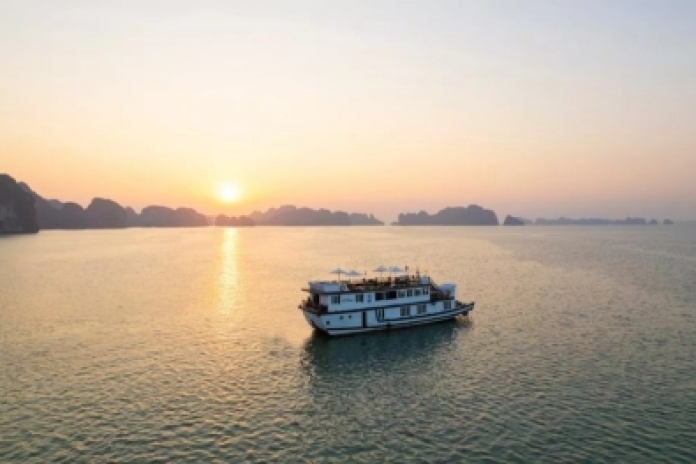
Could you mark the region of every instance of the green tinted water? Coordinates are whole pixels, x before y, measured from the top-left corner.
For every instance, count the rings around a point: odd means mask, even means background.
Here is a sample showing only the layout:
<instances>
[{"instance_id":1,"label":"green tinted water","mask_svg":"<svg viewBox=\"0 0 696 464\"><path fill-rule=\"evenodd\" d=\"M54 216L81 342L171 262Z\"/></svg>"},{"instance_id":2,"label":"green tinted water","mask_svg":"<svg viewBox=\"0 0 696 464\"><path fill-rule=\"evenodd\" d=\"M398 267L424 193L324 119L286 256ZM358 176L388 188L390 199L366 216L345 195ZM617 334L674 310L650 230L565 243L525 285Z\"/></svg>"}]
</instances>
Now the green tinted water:
<instances>
[{"instance_id":1,"label":"green tinted water","mask_svg":"<svg viewBox=\"0 0 696 464\"><path fill-rule=\"evenodd\" d=\"M582 461L696 462L696 228L662 226L621 228L286 228L49 232L0 240L0 462L92 461L171 461L534 462ZM403 331L330 339L313 334L297 308L306 280L329 277L328 271L337 266L366 270L381 264L419 266L439 281L457 281L460 299L477 301L471 318Z\"/></svg>"}]
</instances>

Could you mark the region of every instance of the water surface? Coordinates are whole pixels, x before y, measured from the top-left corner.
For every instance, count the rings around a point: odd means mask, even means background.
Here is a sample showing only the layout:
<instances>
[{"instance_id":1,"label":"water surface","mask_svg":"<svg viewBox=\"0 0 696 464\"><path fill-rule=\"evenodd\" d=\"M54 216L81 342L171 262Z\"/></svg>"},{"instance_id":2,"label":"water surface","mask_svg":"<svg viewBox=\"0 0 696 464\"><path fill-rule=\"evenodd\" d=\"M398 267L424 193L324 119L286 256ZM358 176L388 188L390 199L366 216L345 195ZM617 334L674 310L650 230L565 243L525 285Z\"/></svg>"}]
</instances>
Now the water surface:
<instances>
[{"instance_id":1,"label":"water surface","mask_svg":"<svg viewBox=\"0 0 696 464\"><path fill-rule=\"evenodd\" d=\"M287 228L88 231L51 232L0 239L0 462L175 460L234 462L304 461L399 462L696 462L696 229L687 226L655 227L540 228ZM438 280L458 282L461 300L476 300L476 309L468 319L401 331L328 339L312 332L296 308L307 279L329 277L328 271L337 266L367 270L381 264L418 267Z\"/></svg>"}]
</instances>

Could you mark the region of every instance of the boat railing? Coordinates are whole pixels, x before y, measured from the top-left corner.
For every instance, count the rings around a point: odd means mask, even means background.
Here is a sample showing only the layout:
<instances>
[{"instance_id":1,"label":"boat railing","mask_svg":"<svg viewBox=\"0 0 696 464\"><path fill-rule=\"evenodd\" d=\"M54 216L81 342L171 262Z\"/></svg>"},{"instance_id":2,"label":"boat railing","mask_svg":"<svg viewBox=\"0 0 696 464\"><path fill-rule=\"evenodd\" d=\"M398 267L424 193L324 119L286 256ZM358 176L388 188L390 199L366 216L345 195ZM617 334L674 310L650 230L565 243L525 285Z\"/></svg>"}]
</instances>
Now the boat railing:
<instances>
[{"instance_id":1,"label":"boat railing","mask_svg":"<svg viewBox=\"0 0 696 464\"><path fill-rule=\"evenodd\" d=\"M396 277L364 279L356 281L351 281L345 282L350 290L375 290L387 288L405 288L418 286L422 285L420 280L421 279L415 276L410 276L406 277Z\"/></svg>"},{"instance_id":2,"label":"boat railing","mask_svg":"<svg viewBox=\"0 0 696 464\"><path fill-rule=\"evenodd\" d=\"M450 291L442 290L431 278L430 283L430 290L431 302L446 300L450 300L455 297L448 292Z\"/></svg>"},{"instance_id":3,"label":"boat railing","mask_svg":"<svg viewBox=\"0 0 696 464\"><path fill-rule=\"evenodd\" d=\"M324 304L316 303L309 298L301 301L300 307L311 311L320 313L324 313L328 312L328 306Z\"/></svg>"}]
</instances>

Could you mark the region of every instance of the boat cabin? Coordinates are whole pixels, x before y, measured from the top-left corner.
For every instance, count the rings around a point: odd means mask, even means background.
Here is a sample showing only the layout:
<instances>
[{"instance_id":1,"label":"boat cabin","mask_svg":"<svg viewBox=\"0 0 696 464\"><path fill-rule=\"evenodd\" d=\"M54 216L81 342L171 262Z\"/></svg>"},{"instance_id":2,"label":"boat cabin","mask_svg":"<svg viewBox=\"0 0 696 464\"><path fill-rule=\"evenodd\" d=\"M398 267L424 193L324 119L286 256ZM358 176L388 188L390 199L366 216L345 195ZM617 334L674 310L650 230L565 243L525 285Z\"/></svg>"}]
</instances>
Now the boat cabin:
<instances>
[{"instance_id":1,"label":"boat cabin","mask_svg":"<svg viewBox=\"0 0 696 464\"><path fill-rule=\"evenodd\" d=\"M413 275L384 278L376 278L346 281L317 281L309 282L309 287L302 290L309 292L309 297L306 302L307 308L311 308L320 313L348 312L362 309L377 308L392 306L425 304L434 301L455 299L456 284L449 284L435 285L429 276Z\"/></svg>"}]
</instances>

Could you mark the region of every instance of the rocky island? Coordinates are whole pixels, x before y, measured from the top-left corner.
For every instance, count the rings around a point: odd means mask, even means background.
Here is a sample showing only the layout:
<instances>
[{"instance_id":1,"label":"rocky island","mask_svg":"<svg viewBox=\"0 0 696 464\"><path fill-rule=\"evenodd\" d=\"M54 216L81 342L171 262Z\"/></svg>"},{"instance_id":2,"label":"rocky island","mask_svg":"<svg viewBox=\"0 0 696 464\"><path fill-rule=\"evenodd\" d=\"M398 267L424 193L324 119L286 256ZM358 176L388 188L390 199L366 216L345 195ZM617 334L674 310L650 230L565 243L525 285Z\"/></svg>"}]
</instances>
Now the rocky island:
<instances>
[{"instance_id":1,"label":"rocky island","mask_svg":"<svg viewBox=\"0 0 696 464\"><path fill-rule=\"evenodd\" d=\"M209 225L207 217L193 209L189 208L172 208L161 206L149 206L142 209L141 214L133 216L133 223L128 226L133 227L200 227Z\"/></svg>"},{"instance_id":2,"label":"rocky island","mask_svg":"<svg viewBox=\"0 0 696 464\"><path fill-rule=\"evenodd\" d=\"M210 218L190 208L172 208L155 205L145 207L139 214L132 208L123 206L112 200L104 198L94 198L86 208L76 203L44 198L35 192L26 184L17 182L9 176L2 174L0 178L0 231L5 233L36 232L40 229L115 229L133 227L200 227L213 225L227 227L245 227L257 225L278 226L338 226L381 225L385 224L371 214L351 213L321 209L300 208L290 205L270 209L265 212L256 211L249 216L233 216L219 215L214 218Z\"/></svg>"},{"instance_id":3,"label":"rocky island","mask_svg":"<svg viewBox=\"0 0 696 464\"><path fill-rule=\"evenodd\" d=\"M590 226L613 225L657 225L658 222L655 218L648 222L645 218L637 217L628 217L624 219L585 218L575 219L563 217L555 219L537 218L534 225L573 225ZM673 222L666 218L662 224L670 224Z\"/></svg>"},{"instance_id":4,"label":"rocky island","mask_svg":"<svg viewBox=\"0 0 696 464\"><path fill-rule=\"evenodd\" d=\"M215 225L225 227L245 227L254 226L255 224L253 220L247 216L231 217L224 215L218 215L215 220Z\"/></svg>"},{"instance_id":5,"label":"rocky island","mask_svg":"<svg viewBox=\"0 0 696 464\"><path fill-rule=\"evenodd\" d=\"M350 214L342 211L337 211L333 212L326 209L320 209L316 210L304 207L299 208L293 205L287 205L277 208L271 208L264 213L259 211L254 211L250 216L256 225L267 226L345 226L368 225L383 225L384 223L378 220L372 215L357 213Z\"/></svg>"},{"instance_id":6,"label":"rocky island","mask_svg":"<svg viewBox=\"0 0 696 464\"><path fill-rule=\"evenodd\" d=\"M17 233L34 233L42 229L115 229L133 227L200 227L213 225L223 227L274 226L380 226L385 224L371 214L343 212L287 205L269 209L265 212L255 211L248 216L226 216L208 217L190 208L172 208L155 205L144 207L140 213L129 207L124 207L112 200L104 198L94 198L85 209L77 203L44 198L36 193L26 184L18 182L7 174L0 174L0 234ZM465 207L447 207L431 215L424 211L417 213L402 213L392 225L409 226L485 226L500 225L495 212L477 205ZM573 219L564 217L553 219L539 218L534 221L509 215L503 221L503 226L547 225L656 225L660 222L655 219L648 220L638 217L629 217L619 220L592 218ZM674 224L670 219L664 219L661 224L668 225Z\"/></svg>"},{"instance_id":7,"label":"rocky island","mask_svg":"<svg viewBox=\"0 0 696 464\"><path fill-rule=\"evenodd\" d=\"M500 225L495 211L483 208L477 205L471 205L467 207L448 207L432 215L424 211L417 213L411 213L399 214L398 220L394 225L408 226L421 225L437 225L460 226L476 226L480 225L489 226L495 226Z\"/></svg>"},{"instance_id":8,"label":"rocky island","mask_svg":"<svg viewBox=\"0 0 696 464\"><path fill-rule=\"evenodd\" d=\"M174 209L162 206L149 206L143 209L139 214L129 207L124 207L113 200L102 198L94 198L85 209L75 202L65 202L53 199L46 199L32 190L27 184L19 183L20 187L31 197L35 206L35 215L39 229L115 229L131 227L187 227L208 226L209 222L207 217L190 208L180 208Z\"/></svg>"},{"instance_id":9,"label":"rocky island","mask_svg":"<svg viewBox=\"0 0 696 464\"><path fill-rule=\"evenodd\" d=\"M5 174L0 174L0 234L10 234L35 233L39 231L39 227L36 218L36 213L35 204L33 196L11 177Z\"/></svg>"},{"instance_id":10,"label":"rocky island","mask_svg":"<svg viewBox=\"0 0 696 464\"><path fill-rule=\"evenodd\" d=\"M503 223L504 226L524 226L525 222L521 219L510 215L508 215L505 219Z\"/></svg>"}]
</instances>

